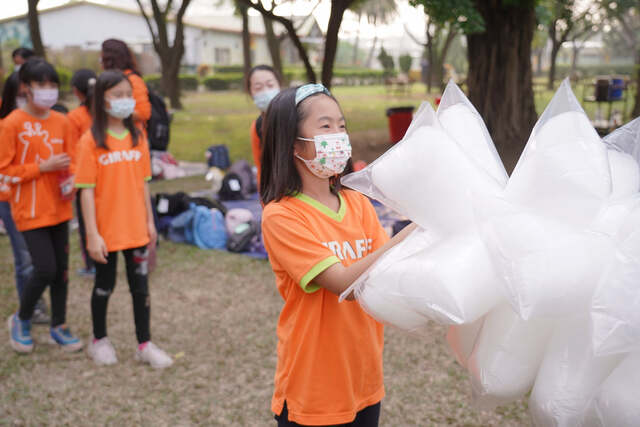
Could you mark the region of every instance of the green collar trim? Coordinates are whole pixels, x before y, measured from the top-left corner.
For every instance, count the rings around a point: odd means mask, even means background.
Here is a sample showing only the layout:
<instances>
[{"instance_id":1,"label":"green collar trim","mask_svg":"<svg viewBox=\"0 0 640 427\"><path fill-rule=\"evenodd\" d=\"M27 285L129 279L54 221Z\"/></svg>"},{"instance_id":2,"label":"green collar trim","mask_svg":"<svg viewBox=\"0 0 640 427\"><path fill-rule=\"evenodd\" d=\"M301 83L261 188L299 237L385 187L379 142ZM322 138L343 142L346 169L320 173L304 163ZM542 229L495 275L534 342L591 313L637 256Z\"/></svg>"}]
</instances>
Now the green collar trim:
<instances>
[{"instance_id":1,"label":"green collar trim","mask_svg":"<svg viewBox=\"0 0 640 427\"><path fill-rule=\"evenodd\" d=\"M126 129L122 132L119 134L116 133L109 129L107 129L107 133L111 136L117 139L122 140L129 134L129 131L130 130Z\"/></svg>"},{"instance_id":2,"label":"green collar trim","mask_svg":"<svg viewBox=\"0 0 640 427\"><path fill-rule=\"evenodd\" d=\"M334 211L325 205L309 196L302 193L298 193L292 197L294 197L311 206L318 210L322 213L334 220L341 222L344 218L346 211L346 204L343 198L341 193L338 194L340 205L338 212Z\"/></svg>"}]
</instances>

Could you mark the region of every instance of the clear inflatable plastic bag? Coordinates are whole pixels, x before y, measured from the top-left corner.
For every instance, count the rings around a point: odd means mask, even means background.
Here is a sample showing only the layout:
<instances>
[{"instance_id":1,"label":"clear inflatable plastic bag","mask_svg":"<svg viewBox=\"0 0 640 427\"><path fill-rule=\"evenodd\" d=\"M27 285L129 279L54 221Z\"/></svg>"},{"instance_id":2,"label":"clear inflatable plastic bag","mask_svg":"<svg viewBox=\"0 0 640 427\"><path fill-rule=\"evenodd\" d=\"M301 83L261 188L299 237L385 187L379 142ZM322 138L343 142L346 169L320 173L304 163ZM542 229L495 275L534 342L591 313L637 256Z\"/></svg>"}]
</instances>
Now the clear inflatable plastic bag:
<instances>
[{"instance_id":1,"label":"clear inflatable plastic bag","mask_svg":"<svg viewBox=\"0 0 640 427\"><path fill-rule=\"evenodd\" d=\"M575 97L567 80L565 79L536 124L505 189L505 198L538 214L576 225L586 225L592 220L611 193L611 181L608 158L606 148Z\"/></svg>"},{"instance_id":2,"label":"clear inflatable plastic bag","mask_svg":"<svg viewBox=\"0 0 640 427\"><path fill-rule=\"evenodd\" d=\"M604 426L627 427L632 427L637 426L640 419L640 404L638 398L638 391L640 387L640 353L635 352L628 355L613 371L601 386L596 396L593 401L593 408L600 425Z\"/></svg>"},{"instance_id":3,"label":"clear inflatable plastic bag","mask_svg":"<svg viewBox=\"0 0 640 427\"><path fill-rule=\"evenodd\" d=\"M551 322L534 320L524 321L514 312L507 303L491 311L485 318L471 355L467 363L468 370L470 374L474 401L480 407L490 408L519 399L532 389L552 328Z\"/></svg>"},{"instance_id":4,"label":"clear inflatable plastic bag","mask_svg":"<svg viewBox=\"0 0 640 427\"><path fill-rule=\"evenodd\" d=\"M573 427L585 424L590 417L590 403L602 383L612 372L622 359L621 355L595 356L592 351L589 329L587 325L588 319L583 317L567 321L560 325L556 325L554 332L549 342L529 400L529 409L534 425L542 427L557 426Z\"/></svg>"},{"instance_id":5,"label":"clear inflatable plastic bag","mask_svg":"<svg viewBox=\"0 0 640 427\"><path fill-rule=\"evenodd\" d=\"M484 317L481 318L472 323L450 326L447 331L446 339L450 349L457 362L463 367L467 368L468 360L471 355L480 332L484 321Z\"/></svg>"}]
</instances>

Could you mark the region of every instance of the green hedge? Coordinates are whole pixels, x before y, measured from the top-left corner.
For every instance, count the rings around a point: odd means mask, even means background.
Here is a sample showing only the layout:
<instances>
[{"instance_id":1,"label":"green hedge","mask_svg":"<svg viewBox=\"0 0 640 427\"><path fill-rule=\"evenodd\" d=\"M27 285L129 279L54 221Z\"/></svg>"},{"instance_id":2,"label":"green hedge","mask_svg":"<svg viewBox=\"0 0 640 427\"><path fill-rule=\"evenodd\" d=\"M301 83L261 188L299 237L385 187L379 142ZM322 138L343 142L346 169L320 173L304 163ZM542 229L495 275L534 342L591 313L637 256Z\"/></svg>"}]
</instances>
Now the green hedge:
<instances>
[{"instance_id":1,"label":"green hedge","mask_svg":"<svg viewBox=\"0 0 640 427\"><path fill-rule=\"evenodd\" d=\"M244 67L241 65L232 65L230 66L214 66L213 69L215 73L233 73L237 74L238 73L243 74L244 72Z\"/></svg>"},{"instance_id":2,"label":"green hedge","mask_svg":"<svg viewBox=\"0 0 640 427\"><path fill-rule=\"evenodd\" d=\"M203 83L208 90L216 91L232 89L239 89L242 87L243 77L243 73L221 73L214 76L208 77L203 80Z\"/></svg>"},{"instance_id":3,"label":"green hedge","mask_svg":"<svg viewBox=\"0 0 640 427\"><path fill-rule=\"evenodd\" d=\"M158 93L162 93L162 89L161 76L160 74L150 74L143 76L143 78L145 82L151 90Z\"/></svg>"},{"instance_id":4,"label":"green hedge","mask_svg":"<svg viewBox=\"0 0 640 427\"><path fill-rule=\"evenodd\" d=\"M181 90L194 91L198 89L199 83L199 79L197 75L193 74L182 74L178 76Z\"/></svg>"},{"instance_id":5,"label":"green hedge","mask_svg":"<svg viewBox=\"0 0 640 427\"><path fill-rule=\"evenodd\" d=\"M592 77L600 75L624 75L634 77L637 72L637 66L630 64L599 64L595 65L578 66L577 70L581 75L583 77ZM558 64L556 67L556 78L561 78L569 75L571 69L570 65Z\"/></svg>"},{"instance_id":6,"label":"green hedge","mask_svg":"<svg viewBox=\"0 0 640 427\"><path fill-rule=\"evenodd\" d=\"M71 90L70 85L70 81L72 77L72 71L68 69L61 67L56 67L56 71L58 75L60 81L59 90L62 92L68 92Z\"/></svg>"}]
</instances>

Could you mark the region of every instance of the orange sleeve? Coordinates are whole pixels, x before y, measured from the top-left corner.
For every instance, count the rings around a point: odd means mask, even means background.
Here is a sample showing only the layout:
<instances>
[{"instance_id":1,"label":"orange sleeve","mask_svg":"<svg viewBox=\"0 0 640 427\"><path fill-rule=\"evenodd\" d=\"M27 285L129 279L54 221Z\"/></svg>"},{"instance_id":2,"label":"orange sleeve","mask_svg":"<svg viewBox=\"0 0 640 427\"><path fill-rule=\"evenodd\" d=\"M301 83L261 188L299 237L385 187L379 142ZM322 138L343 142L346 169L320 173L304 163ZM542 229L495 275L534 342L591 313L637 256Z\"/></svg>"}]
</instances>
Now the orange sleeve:
<instances>
[{"instance_id":1,"label":"orange sleeve","mask_svg":"<svg viewBox=\"0 0 640 427\"><path fill-rule=\"evenodd\" d=\"M68 117L64 116L63 117L65 129L64 134L64 151L70 156L71 160L71 164L69 170L71 174L75 174L77 156L76 155L77 144L79 137L74 129L74 127L71 121Z\"/></svg>"},{"instance_id":2,"label":"orange sleeve","mask_svg":"<svg viewBox=\"0 0 640 427\"><path fill-rule=\"evenodd\" d=\"M151 116L151 104L150 104L147 86L142 78L135 74L131 73L127 75L132 86L133 97L136 103L135 110L141 121L147 122Z\"/></svg>"},{"instance_id":3,"label":"orange sleeve","mask_svg":"<svg viewBox=\"0 0 640 427\"><path fill-rule=\"evenodd\" d=\"M5 120L0 131L0 173L5 181L11 182L13 184L30 181L39 177L41 172L37 163L13 164L16 155L18 155L17 150L19 136L15 127L13 121L9 122Z\"/></svg>"},{"instance_id":4,"label":"orange sleeve","mask_svg":"<svg viewBox=\"0 0 640 427\"><path fill-rule=\"evenodd\" d=\"M264 242L272 263L278 265L297 283L307 292L313 292L319 288L311 282L316 276L332 265L340 262L333 252L312 231L302 218L276 205L272 206L267 205L263 214L262 229Z\"/></svg>"},{"instance_id":5,"label":"orange sleeve","mask_svg":"<svg viewBox=\"0 0 640 427\"><path fill-rule=\"evenodd\" d=\"M95 142L91 134L87 132L81 138L77 145L77 155L78 159L76 168L75 179L75 186L78 188L91 188L96 186L97 178L97 164Z\"/></svg>"},{"instance_id":6,"label":"orange sleeve","mask_svg":"<svg viewBox=\"0 0 640 427\"><path fill-rule=\"evenodd\" d=\"M252 151L254 163L257 169L257 176L259 181L260 176L261 164L261 142L259 137L257 131L256 127L257 119L252 123L251 130L251 139Z\"/></svg>"}]
</instances>

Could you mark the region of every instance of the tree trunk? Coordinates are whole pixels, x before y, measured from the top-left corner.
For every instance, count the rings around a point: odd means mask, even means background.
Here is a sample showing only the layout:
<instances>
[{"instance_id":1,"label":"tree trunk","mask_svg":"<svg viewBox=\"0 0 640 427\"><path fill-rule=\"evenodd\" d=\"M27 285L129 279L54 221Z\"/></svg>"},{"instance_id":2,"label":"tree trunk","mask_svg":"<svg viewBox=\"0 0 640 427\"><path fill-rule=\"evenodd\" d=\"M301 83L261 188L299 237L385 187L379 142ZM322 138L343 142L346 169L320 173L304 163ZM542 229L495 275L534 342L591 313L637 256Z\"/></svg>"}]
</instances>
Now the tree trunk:
<instances>
[{"instance_id":1,"label":"tree trunk","mask_svg":"<svg viewBox=\"0 0 640 427\"><path fill-rule=\"evenodd\" d=\"M374 36L373 42L366 61L366 66L367 68L371 68L374 55L377 44L378 39L377 34L377 32Z\"/></svg>"},{"instance_id":2,"label":"tree trunk","mask_svg":"<svg viewBox=\"0 0 640 427\"><path fill-rule=\"evenodd\" d=\"M535 109L532 85L531 48L536 22L534 0L523 0L516 6L506 6L502 0L475 0L476 7L485 20L486 32L467 35L469 70L468 77L469 97L484 119L505 165L508 171L512 170L526 143L537 117Z\"/></svg>"},{"instance_id":3,"label":"tree trunk","mask_svg":"<svg viewBox=\"0 0 640 427\"><path fill-rule=\"evenodd\" d=\"M557 56L561 47L561 43L555 42L557 41L552 41L552 47L550 55L550 67L548 77L547 90L553 90L554 88L556 69L556 62Z\"/></svg>"},{"instance_id":4,"label":"tree trunk","mask_svg":"<svg viewBox=\"0 0 640 427\"><path fill-rule=\"evenodd\" d=\"M28 0L28 20L30 35L35 55L40 57L46 59L45 51L41 37L38 14L37 7L39 0Z\"/></svg>"},{"instance_id":5,"label":"tree trunk","mask_svg":"<svg viewBox=\"0 0 640 427\"><path fill-rule=\"evenodd\" d=\"M359 46L360 30L361 12L359 12L358 15L358 27L357 31L353 49L352 61L352 65L354 65L354 66L358 64L358 52Z\"/></svg>"},{"instance_id":6,"label":"tree trunk","mask_svg":"<svg viewBox=\"0 0 640 427\"><path fill-rule=\"evenodd\" d=\"M280 42L278 38L275 34L273 26L273 21L265 15L262 15L265 28L265 32L267 43L271 58L273 67L282 79L284 77L283 72L282 62L280 50Z\"/></svg>"},{"instance_id":7,"label":"tree trunk","mask_svg":"<svg viewBox=\"0 0 640 427\"><path fill-rule=\"evenodd\" d=\"M540 48L537 52L536 55L537 59L536 69L536 73L539 77L542 73L542 62L543 58L544 48Z\"/></svg>"},{"instance_id":8,"label":"tree trunk","mask_svg":"<svg viewBox=\"0 0 640 427\"><path fill-rule=\"evenodd\" d=\"M251 44L249 28L249 23L248 8L244 5L238 4L242 18L242 37L243 57L244 75L247 76L252 66L251 55Z\"/></svg>"},{"instance_id":9,"label":"tree trunk","mask_svg":"<svg viewBox=\"0 0 640 427\"><path fill-rule=\"evenodd\" d=\"M162 69L162 84L165 95L169 98L170 104L173 109L182 109L182 106L180 96L179 73L180 69L180 60L175 61L176 53L173 47L168 54L163 55L166 59L165 61L161 61Z\"/></svg>"},{"instance_id":10,"label":"tree trunk","mask_svg":"<svg viewBox=\"0 0 640 427\"><path fill-rule=\"evenodd\" d=\"M338 39L338 35L345 10L347 9L352 1L346 0L342 0L338 1L332 1L331 11L325 39L325 47L323 59L321 80L324 86L330 89L332 81L334 64L337 51Z\"/></svg>"},{"instance_id":11,"label":"tree trunk","mask_svg":"<svg viewBox=\"0 0 640 427\"><path fill-rule=\"evenodd\" d=\"M578 57L581 49L576 46L576 42L574 39L572 49L572 55L570 72L570 76L573 77L576 71L577 67Z\"/></svg>"}]
</instances>

